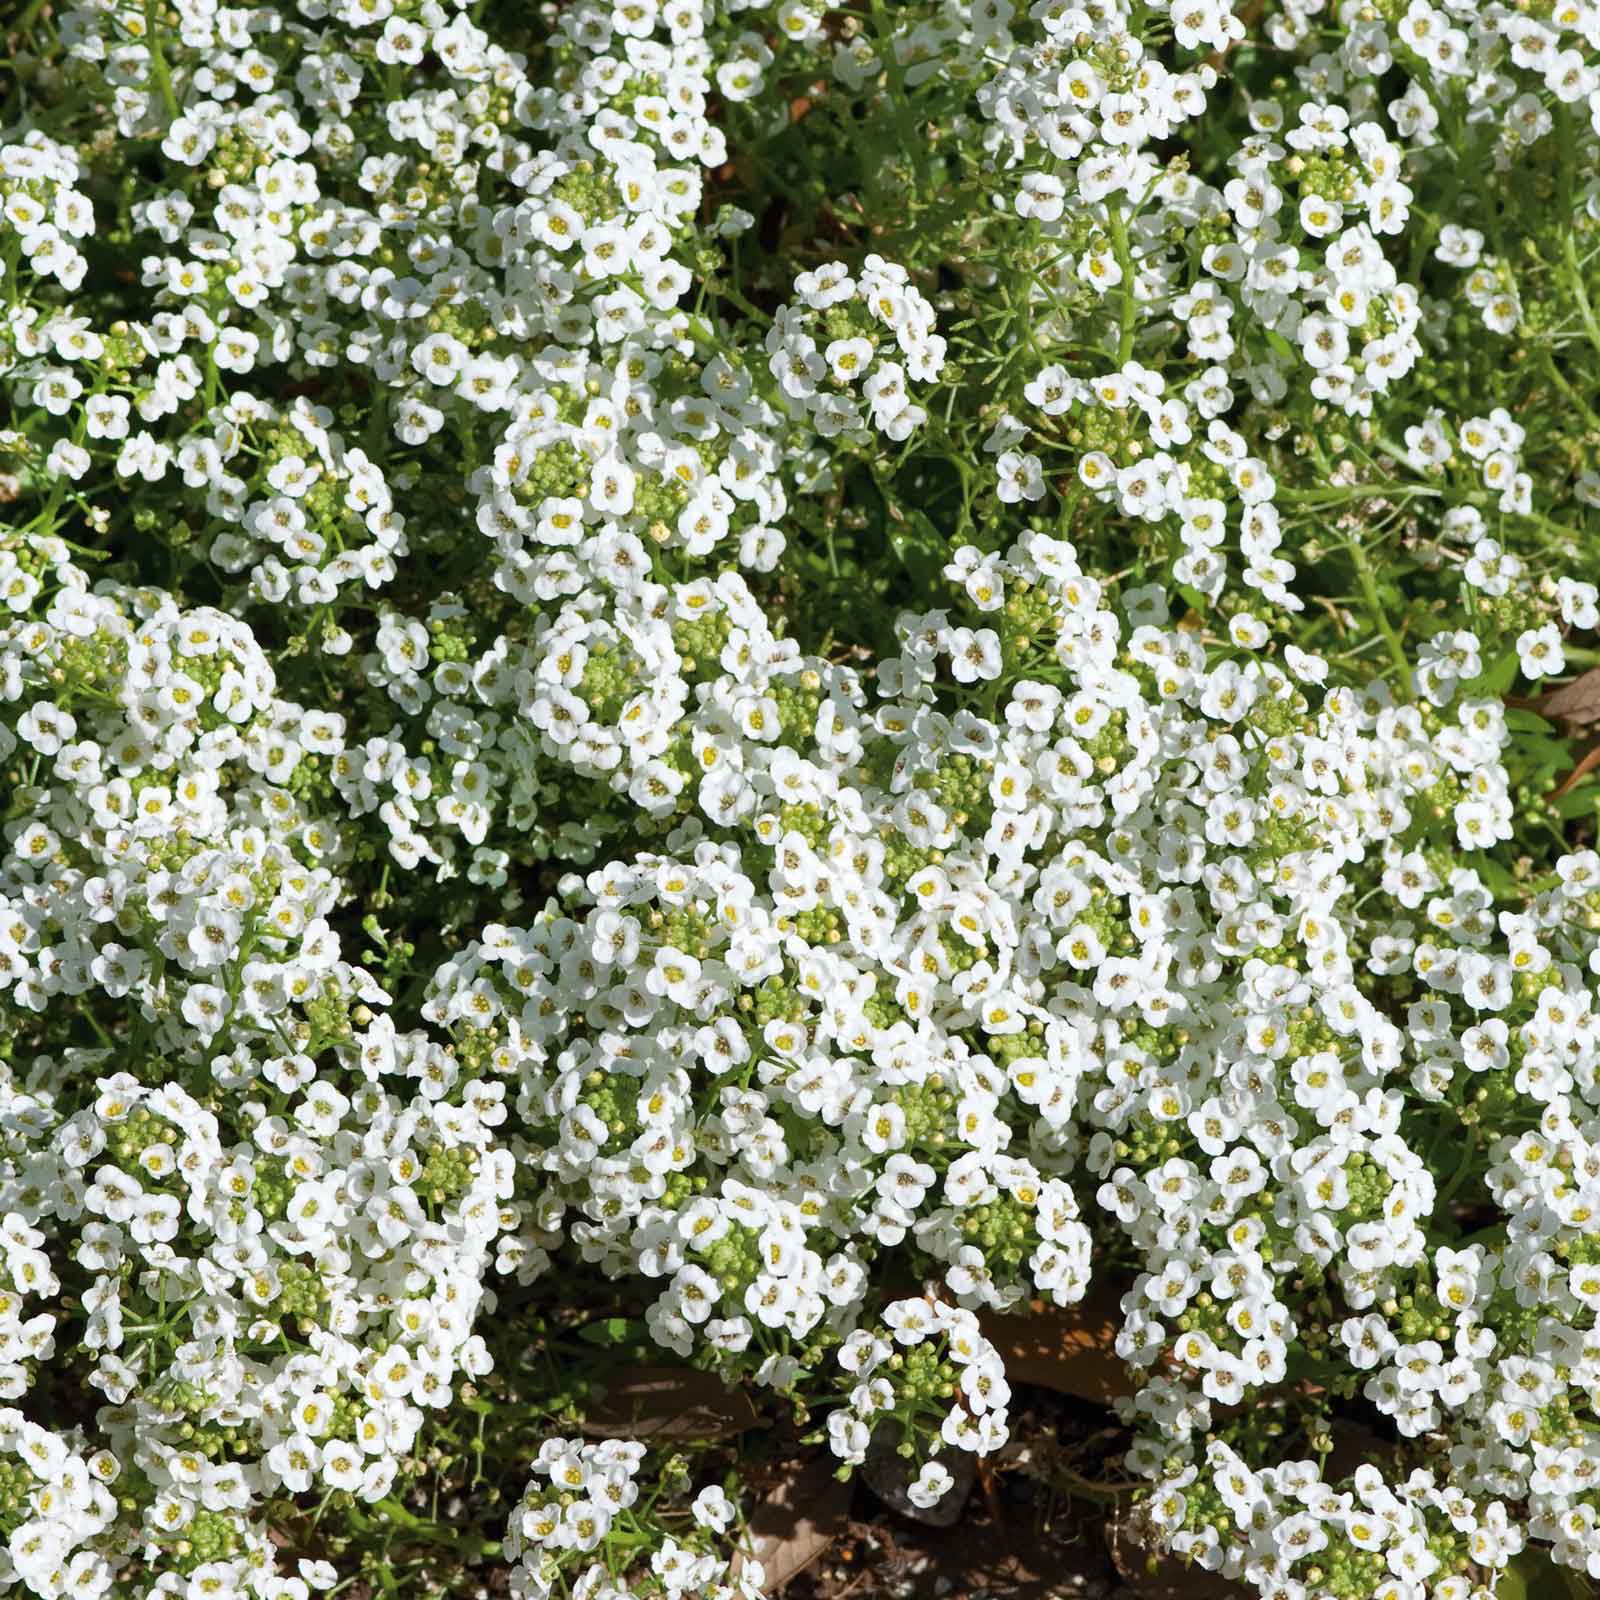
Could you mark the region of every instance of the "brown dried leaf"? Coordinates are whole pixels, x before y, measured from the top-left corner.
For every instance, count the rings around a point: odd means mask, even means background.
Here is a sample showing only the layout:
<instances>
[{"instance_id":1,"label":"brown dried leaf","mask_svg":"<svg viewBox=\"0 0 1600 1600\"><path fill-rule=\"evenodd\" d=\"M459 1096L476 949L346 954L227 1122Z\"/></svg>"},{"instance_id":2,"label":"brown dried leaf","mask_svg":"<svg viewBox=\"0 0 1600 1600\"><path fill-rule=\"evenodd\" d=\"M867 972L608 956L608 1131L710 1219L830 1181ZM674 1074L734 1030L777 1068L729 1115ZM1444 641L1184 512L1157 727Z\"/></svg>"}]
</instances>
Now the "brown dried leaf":
<instances>
[{"instance_id":1,"label":"brown dried leaf","mask_svg":"<svg viewBox=\"0 0 1600 1600\"><path fill-rule=\"evenodd\" d=\"M1034 1300L1028 1314L983 1314L980 1319L982 1330L1004 1360L1008 1381L1033 1384L1104 1405L1133 1392L1135 1386L1114 1347L1121 1318L1119 1295L1113 1288L1097 1282L1082 1301L1064 1308Z\"/></svg>"},{"instance_id":2,"label":"brown dried leaf","mask_svg":"<svg viewBox=\"0 0 1600 1600\"><path fill-rule=\"evenodd\" d=\"M1553 800L1560 799L1577 787L1584 777L1600 766L1600 742L1588 747L1581 755L1573 768L1556 788L1550 792L1547 798Z\"/></svg>"},{"instance_id":3,"label":"brown dried leaf","mask_svg":"<svg viewBox=\"0 0 1600 1600\"><path fill-rule=\"evenodd\" d=\"M735 1578L748 1558L760 1562L764 1571L763 1590L773 1594L824 1555L845 1527L852 1487L834 1477L835 1463L831 1455L821 1454L791 1462L748 1520L749 1554L736 1553L732 1565Z\"/></svg>"},{"instance_id":4,"label":"brown dried leaf","mask_svg":"<svg viewBox=\"0 0 1600 1600\"><path fill-rule=\"evenodd\" d=\"M1571 682L1558 686L1543 695L1534 703L1538 713L1548 720L1558 720L1580 727L1600 721L1600 667L1595 667Z\"/></svg>"},{"instance_id":5,"label":"brown dried leaf","mask_svg":"<svg viewBox=\"0 0 1600 1600\"><path fill-rule=\"evenodd\" d=\"M756 1425L759 1417L745 1392L727 1390L715 1375L687 1367L632 1365L622 1367L606 1378L604 1395L592 1405L578 1428L587 1436L669 1441L724 1438Z\"/></svg>"}]
</instances>

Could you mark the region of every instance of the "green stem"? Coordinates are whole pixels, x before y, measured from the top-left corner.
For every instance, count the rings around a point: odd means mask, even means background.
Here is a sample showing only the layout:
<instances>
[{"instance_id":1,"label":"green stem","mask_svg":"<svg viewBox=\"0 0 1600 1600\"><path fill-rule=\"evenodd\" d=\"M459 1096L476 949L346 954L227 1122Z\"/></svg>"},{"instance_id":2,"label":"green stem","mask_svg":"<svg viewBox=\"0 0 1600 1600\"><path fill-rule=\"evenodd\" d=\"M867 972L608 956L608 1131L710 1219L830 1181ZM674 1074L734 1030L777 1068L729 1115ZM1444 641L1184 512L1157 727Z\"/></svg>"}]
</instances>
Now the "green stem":
<instances>
[{"instance_id":1,"label":"green stem","mask_svg":"<svg viewBox=\"0 0 1600 1600\"><path fill-rule=\"evenodd\" d=\"M1565 261L1583 324L1596 351L1600 353L1600 326L1587 296L1577 255L1574 235L1569 231L1564 238L1563 245Z\"/></svg>"},{"instance_id":2,"label":"green stem","mask_svg":"<svg viewBox=\"0 0 1600 1600\"><path fill-rule=\"evenodd\" d=\"M1384 640L1399 675L1399 685L1403 692L1409 687L1411 668L1407 654L1378 593L1374 574L1357 532L1347 543L1366 604Z\"/></svg>"},{"instance_id":3,"label":"green stem","mask_svg":"<svg viewBox=\"0 0 1600 1600\"><path fill-rule=\"evenodd\" d=\"M1305 490L1279 490L1274 498L1279 503L1300 505L1327 506L1369 499L1397 500L1424 497L1441 497L1445 490L1436 487L1400 483L1355 484L1347 487L1335 486Z\"/></svg>"},{"instance_id":4,"label":"green stem","mask_svg":"<svg viewBox=\"0 0 1600 1600\"><path fill-rule=\"evenodd\" d=\"M33 25L37 21L45 6L47 0L31 0L14 29L20 39L27 40Z\"/></svg>"},{"instance_id":5,"label":"green stem","mask_svg":"<svg viewBox=\"0 0 1600 1600\"><path fill-rule=\"evenodd\" d=\"M1122 273L1118 365L1125 365L1132 357L1137 316L1137 306L1134 290L1135 271L1125 218L1120 206L1108 206L1108 221L1114 256Z\"/></svg>"},{"instance_id":6,"label":"green stem","mask_svg":"<svg viewBox=\"0 0 1600 1600\"><path fill-rule=\"evenodd\" d=\"M169 71L160 42L160 30L156 18L156 0L144 0L144 16L147 46L150 52L153 75L159 92L171 120L177 120L181 113L174 91Z\"/></svg>"},{"instance_id":7,"label":"green stem","mask_svg":"<svg viewBox=\"0 0 1600 1600\"><path fill-rule=\"evenodd\" d=\"M1553 353L1547 346L1542 353L1544 366L1548 374L1574 407L1580 412L1591 429L1600 430L1600 418L1581 396L1572 387L1560 372L1555 362Z\"/></svg>"},{"instance_id":8,"label":"green stem","mask_svg":"<svg viewBox=\"0 0 1600 1600\"><path fill-rule=\"evenodd\" d=\"M1438 1195L1435 1202L1435 1211L1440 1210L1452 1200L1465 1181L1470 1172L1474 1172L1469 1156L1476 1153L1478 1137L1475 1129L1467 1156L1458 1160L1454 1175Z\"/></svg>"},{"instance_id":9,"label":"green stem","mask_svg":"<svg viewBox=\"0 0 1600 1600\"><path fill-rule=\"evenodd\" d=\"M910 160L919 176L923 173L927 139L918 129L911 115L911 102L906 90L903 67L897 58L893 45L894 26L883 0L871 0L875 39L880 49L885 72L889 84L891 108L896 127L899 152Z\"/></svg>"}]
</instances>

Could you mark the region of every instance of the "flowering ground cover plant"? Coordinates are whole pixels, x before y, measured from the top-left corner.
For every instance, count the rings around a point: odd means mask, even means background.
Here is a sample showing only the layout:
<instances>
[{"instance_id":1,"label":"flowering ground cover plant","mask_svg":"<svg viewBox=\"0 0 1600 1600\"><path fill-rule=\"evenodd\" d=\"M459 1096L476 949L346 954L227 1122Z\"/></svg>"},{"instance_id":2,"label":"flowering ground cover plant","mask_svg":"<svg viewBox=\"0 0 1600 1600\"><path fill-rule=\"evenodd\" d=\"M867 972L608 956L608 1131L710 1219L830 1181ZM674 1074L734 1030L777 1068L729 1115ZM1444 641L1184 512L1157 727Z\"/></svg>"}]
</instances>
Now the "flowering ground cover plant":
<instances>
[{"instance_id":1,"label":"flowering ground cover plant","mask_svg":"<svg viewBox=\"0 0 1600 1600\"><path fill-rule=\"evenodd\" d=\"M622 1362L689 1370L748 1397L750 1450L782 1431L851 1472L890 1429L923 1507L1007 1442L1011 1393L992 1318L1118 1295L1127 1468L1161 1547L1280 1600L1474 1600L1600 1570L1600 858L1585 725L1600 721L1600 277L1600 13L1589 0L1084 0L551 0L35 0L12 7L0 95L0 1244L0 1587L34 1597L401 1595L759 1597L741 1458L713 1439L644 1437L606 1396ZM1372 1443L1354 1473L1333 1458L1333 1428L1357 1422Z\"/></svg>"}]
</instances>

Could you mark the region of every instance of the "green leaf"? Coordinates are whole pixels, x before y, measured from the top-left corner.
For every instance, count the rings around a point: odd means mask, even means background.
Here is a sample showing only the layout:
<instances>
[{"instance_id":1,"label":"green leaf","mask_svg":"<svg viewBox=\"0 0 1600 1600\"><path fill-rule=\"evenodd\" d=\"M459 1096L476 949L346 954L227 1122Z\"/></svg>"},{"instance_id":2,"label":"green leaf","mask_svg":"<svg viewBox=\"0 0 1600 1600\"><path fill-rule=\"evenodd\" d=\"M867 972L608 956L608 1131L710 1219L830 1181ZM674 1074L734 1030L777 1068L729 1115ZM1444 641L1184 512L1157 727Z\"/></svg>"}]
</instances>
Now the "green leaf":
<instances>
[{"instance_id":1,"label":"green leaf","mask_svg":"<svg viewBox=\"0 0 1600 1600\"><path fill-rule=\"evenodd\" d=\"M1472 696L1504 694L1516 677L1519 665L1517 654L1514 650L1505 653L1476 678L1463 684L1462 689Z\"/></svg>"},{"instance_id":2,"label":"green leaf","mask_svg":"<svg viewBox=\"0 0 1600 1600\"><path fill-rule=\"evenodd\" d=\"M577 1330L579 1338L591 1344L605 1349L635 1342L648 1336L648 1329L642 1321L620 1317L610 1317L585 1324Z\"/></svg>"},{"instance_id":3,"label":"green leaf","mask_svg":"<svg viewBox=\"0 0 1600 1600\"><path fill-rule=\"evenodd\" d=\"M1572 751L1569 745L1561 741L1535 734L1527 734L1514 742L1508 749L1508 761L1515 757L1520 770L1563 773L1572 767Z\"/></svg>"},{"instance_id":4,"label":"green leaf","mask_svg":"<svg viewBox=\"0 0 1600 1600\"><path fill-rule=\"evenodd\" d=\"M1512 708L1505 713L1506 726L1512 731L1545 734L1554 732L1554 725L1535 712L1520 708Z\"/></svg>"},{"instance_id":5,"label":"green leaf","mask_svg":"<svg viewBox=\"0 0 1600 1600\"><path fill-rule=\"evenodd\" d=\"M1491 858L1486 857L1474 863L1475 868L1485 883L1496 896L1502 898L1521 898L1523 885L1502 865Z\"/></svg>"},{"instance_id":6,"label":"green leaf","mask_svg":"<svg viewBox=\"0 0 1600 1600\"><path fill-rule=\"evenodd\" d=\"M911 576L921 585L936 587L942 582L943 569L949 558L948 542L941 537L928 516L923 512L886 502L888 538L895 555Z\"/></svg>"},{"instance_id":7,"label":"green leaf","mask_svg":"<svg viewBox=\"0 0 1600 1600\"><path fill-rule=\"evenodd\" d=\"M1495 1589L1497 1600L1593 1600L1597 1587L1575 1569L1555 1565L1545 1550L1530 1545L1509 1562Z\"/></svg>"},{"instance_id":8,"label":"green leaf","mask_svg":"<svg viewBox=\"0 0 1600 1600\"><path fill-rule=\"evenodd\" d=\"M1593 783L1583 783L1557 800L1554 806L1557 815L1565 820L1587 815L1593 811L1600 796L1600 787Z\"/></svg>"}]
</instances>

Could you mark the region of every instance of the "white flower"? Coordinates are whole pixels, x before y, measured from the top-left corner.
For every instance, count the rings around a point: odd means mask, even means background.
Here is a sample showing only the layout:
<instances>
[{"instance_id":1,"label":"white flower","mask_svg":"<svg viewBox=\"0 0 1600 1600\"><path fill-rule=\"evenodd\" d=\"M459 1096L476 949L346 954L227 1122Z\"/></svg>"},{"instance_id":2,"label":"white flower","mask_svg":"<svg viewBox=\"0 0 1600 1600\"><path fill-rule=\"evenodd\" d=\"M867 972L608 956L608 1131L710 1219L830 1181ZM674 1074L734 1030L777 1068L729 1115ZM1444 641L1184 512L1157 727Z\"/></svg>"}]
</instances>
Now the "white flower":
<instances>
[{"instance_id":1,"label":"white flower","mask_svg":"<svg viewBox=\"0 0 1600 1600\"><path fill-rule=\"evenodd\" d=\"M1534 679L1545 676L1559 675L1565 669L1565 658L1559 633L1553 624L1546 624L1538 628L1526 630L1517 636L1516 645L1520 669L1524 677Z\"/></svg>"},{"instance_id":2,"label":"white flower","mask_svg":"<svg viewBox=\"0 0 1600 1600\"><path fill-rule=\"evenodd\" d=\"M937 1461L927 1461L922 1467L917 1477L907 1488L907 1497L913 1505L921 1509L931 1509L953 1488L954 1480L947 1468Z\"/></svg>"},{"instance_id":3,"label":"white flower","mask_svg":"<svg viewBox=\"0 0 1600 1600\"><path fill-rule=\"evenodd\" d=\"M1022 500L1034 501L1043 497L1045 490L1042 466L1037 457L1010 449L1002 454L996 463L997 493L1004 503L1016 503Z\"/></svg>"},{"instance_id":4,"label":"white flower","mask_svg":"<svg viewBox=\"0 0 1600 1600\"><path fill-rule=\"evenodd\" d=\"M699 1525L717 1533L725 1533L735 1514L735 1508L721 1486L711 1485L702 1489L691 1504L691 1510L695 1520Z\"/></svg>"}]
</instances>

